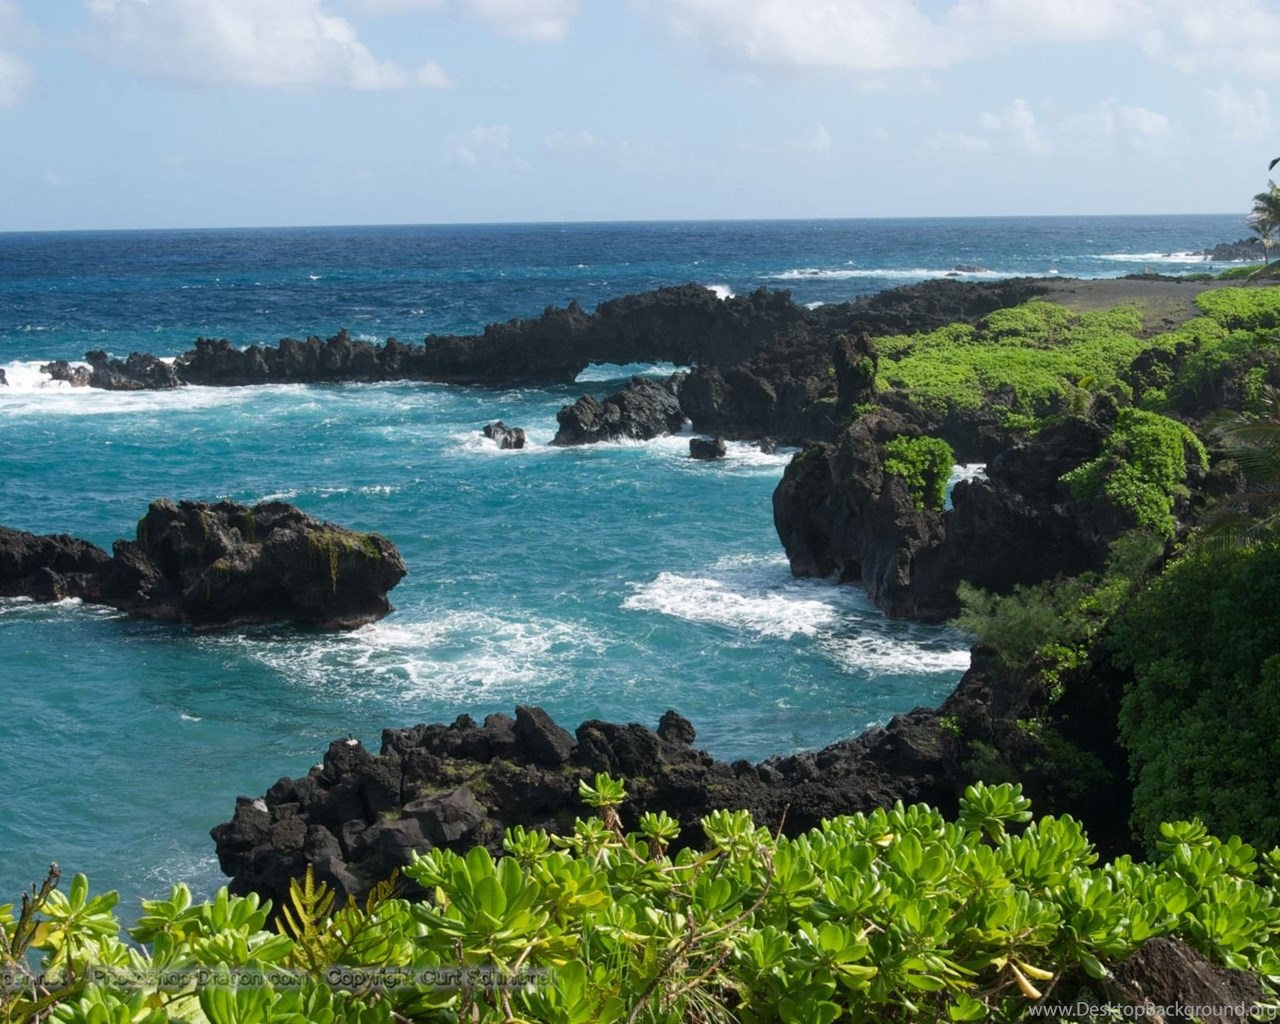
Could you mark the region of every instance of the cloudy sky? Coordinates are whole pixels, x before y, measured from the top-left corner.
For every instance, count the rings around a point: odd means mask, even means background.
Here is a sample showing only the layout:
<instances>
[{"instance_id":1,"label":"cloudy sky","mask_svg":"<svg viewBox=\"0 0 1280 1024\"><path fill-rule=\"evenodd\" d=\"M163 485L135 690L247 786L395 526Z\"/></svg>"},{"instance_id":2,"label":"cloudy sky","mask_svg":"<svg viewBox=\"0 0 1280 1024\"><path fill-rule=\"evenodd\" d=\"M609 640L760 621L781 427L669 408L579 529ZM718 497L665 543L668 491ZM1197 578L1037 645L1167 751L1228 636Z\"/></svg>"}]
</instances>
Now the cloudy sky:
<instances>
[{"instance_id":1,"label":"cloudy sky","mask_svg":"<svg viewBox=\"0 0 1280 1024\"><path fill-rule=\"evenodd\" d=\"M1279 148L1280 4L1277 0L0 0L0 230L381 223L1030 214L1246 212Z\"/></svg>"}]
</instances>

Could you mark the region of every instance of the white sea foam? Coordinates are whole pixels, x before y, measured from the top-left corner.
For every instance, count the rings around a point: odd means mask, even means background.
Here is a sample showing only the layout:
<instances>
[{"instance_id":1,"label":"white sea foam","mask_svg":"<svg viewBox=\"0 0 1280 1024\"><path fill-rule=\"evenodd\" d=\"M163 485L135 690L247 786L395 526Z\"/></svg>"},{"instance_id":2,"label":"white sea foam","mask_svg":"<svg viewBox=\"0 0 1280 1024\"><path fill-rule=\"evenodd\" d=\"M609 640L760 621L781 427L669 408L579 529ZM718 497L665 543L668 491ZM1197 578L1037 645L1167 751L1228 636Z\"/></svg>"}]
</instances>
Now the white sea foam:
<instances>
[{"instance_id":1,"label":"white sea foam","mask_svg":"<svg viewBox=\"0 0 1280 1024\"><path fill-rule=\"evenodd\" d=\"M68 382L55 380L40 371L40 367L49 361L17 361L8 363L3 366L8 384L8 391L0 390L0 395L7 394L13 395L21 392L75 390ZM88 368L88 363L73 361L70 365Z\"/></svg>"},{"instance_id":2,"label":"white sea foam","mask_svg":"<svg viewBox=\"0 0 1280 1024\"><path fill-rule=\"evenodd\" d=\"M952 467L948 482L948 488L963 480L986 479L986 468L984 463L974 463L970 464L957 464Z\"/></svg>"},{"instance_id":3,"label":"white sea foam","mask_svg":"<svg viewBox=\"0 0 1280 1024\"><path fill-rule=\"evenodd\" d=\"M628 379L635 376L668 377L675 372L688 371L688 367L680 366L670 363L636 363L628 364L592 363L575 378L575 383L588 383L609 382Z\"/></svg>"},{"instance_id":4,"label":"white sea foam","mask_svg":"<svg viewBox=\"0 0 1280 1024\"><path fill-rule=\"evenodd\" d=\"M966 279L978 279L997 280L1015 276L1010 273L983 269L975 271L959 271L953 268L940 269L920 268L901 269L881 268L844 268L797 268L770 275L772 280L848 280L868 278L875 279L907 279L920 280L951 277L960 277Z\"/></svg>"},{"instance_id":5,"label":"white sea foam","mask_svg":"<svg viewBox=\"0 0 1280 1024\"><path fill-rule=\"evenodd\" d=\"M719 626L760 639L812 640L822 654L848 672L865 675L960 674L970 666L969 639L958 632L889 621L871 605L861 588L838 585L828 580L798 579L791 577L785 556L768 556L726 556L698 574L663 572L647 584L631 584L633 593L622 602L625 610L654 612L690 622Z\"/></svg>"},{"instance_id":6,"label":"white sea foam","mask_svg":"<svg viewBox=\"0 0 1280 1024\"><path fill-rule=\"evenodd\" d=\"M113 391L87 387L73 387L64 381L55 381L39 371L42 361L21 361L3 365L9 386L0 386L0 415L21 416L44 415L65 415L69 416L150 413L230 406L250 402L255 396L252 392L262 393L259 388L228 388L189 386L163 390ZM264 385L268 387L283 388L291 385Z\"/></svg>"},{"instance_id":7,"label":"white sea foam","mask_svg":"<svg viewBox=\"0 0 1280 1024\"><path fill-rule=\"evenodd\" d=\"M622 603L625 609L656 612L693 622L706 623L780 639L788 639L797 635L812 636L839 620L837 610L825 602L775 589L763 588L744 591L734 589L723 580L664 572L650 583L636 586L635 592Z\"/></svg>"},{"instance_id":8,"label":"white sea foam","mask_svg":"<svg viewBox=\"0 0 1280 1024\"><path fill-rule=\"evenodd\" d=\"M842 608L860 595L817 581L793 579L783 555L770 557L742 556L724 557L699 574L663 572L649 583L630 584L633 592L621 605L627 610L656 612L688 621L722 626L760 636L784 639L800 636L813 636L836 625L842 617Z\"/></svg>"},{"instance_id":9,"label":"white sea foam","mask_svg":"<svg viewBox=\"0 0 1280 1024\"><path fill-rule=\"evenodd\" d=\"M521 449L501 449L495 440L485 437L482 430L477 430L455 433L450 435L454 445L443 452L447 456L467 456L526 457L536 454L551 454L559 450L549 445L554 436L554 431L545 427L526 428L526 446Z\"/></svg>"},{"instance_id":10,"label":"white sea foam","mask_svg":"<svg viewBox=\"0 0 1280 1024\"><path fill-rule=\"evenodd\" d=\"M957 639L955 646L944 646L936 642L923 642L907 636L897 637L868 630L855 636L829 636L821 639L820 648L847 671L877 675L961 674L969 668L971 659L969 647Z\"/></svg>"},{"instance_id":11,"label":"white sea foam","mask_svg":"<svg viewBox=\"0 0 1280 1024\"><path fill-rule=\"evenodd\" d=\"M717 298L724 300L734 297L735 294L730 285L717 283L705 286L716 294Z\"/></svg>"},{"instance_id":12,"label":"white sea foam","mask_svg":"<svg viewBox=\"0 0 1280 1024\"><path fill-rule=\"evenodd\" d=\"M1121 253L1101 254L1091 257L1101 260L1119 262L1146 263L1166 263L1179 264L1208 262L1208 258L1203 252L1179 252Z\"/></svg>"},{"instance_id":13,"label":"white sea foam","mask_svg":"<svg viewBox=\"0 0 1280 1024\"><path fill-rule=\"evenodd\" d=\"M396 686L406 697L416 696L472 699L481 693L495 698L513 696L522 698L547 686L559 688L573 681L575 654L589 654L598 659L612 644L585 624L537 616L506 618L484 611L453 611L436 618L378 622L347 634L282 643L243 637L211 638L206 642L244 645L250 655L298 684L332 689L339 686L358 693L375 683L379 693Z\"/></svg>"}]
</instances>

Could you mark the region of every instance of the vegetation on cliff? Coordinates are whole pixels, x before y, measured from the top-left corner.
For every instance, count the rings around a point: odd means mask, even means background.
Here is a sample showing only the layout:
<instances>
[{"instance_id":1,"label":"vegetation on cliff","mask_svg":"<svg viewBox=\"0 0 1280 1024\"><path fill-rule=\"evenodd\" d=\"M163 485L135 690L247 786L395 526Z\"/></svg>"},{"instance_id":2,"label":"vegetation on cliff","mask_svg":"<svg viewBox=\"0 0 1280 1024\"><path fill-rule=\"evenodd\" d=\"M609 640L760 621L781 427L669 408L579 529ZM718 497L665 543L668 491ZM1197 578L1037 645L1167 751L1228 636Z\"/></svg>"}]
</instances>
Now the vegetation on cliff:
<instances>
[{"instance_id":1,"label":"vegetation on cliff","mask_svg":"<svg viewBox=\"0 0 1280 1024\"><path fill-rule=\"evenodd\" d=\"M1280 849L1261 855L1235 838L1221 843L1195 821L1162 827L1159 860L1143 865L1124 858L1100 867L1087 835L1073 818L1033 817L1019 786L969 787L953 822L923 804L836 818L794 839L775 836L743 812L718 811L703 819L706 851L667 852L679 828L663 814L645 814L634 832L624 832L616 811L625 794L620 782L600 775L580 791L600 816L578 821L566 837L512 828L500 859L478 846L465 855L434 849L405 871L432 896L411 904L383 885L364 904L341 907L309 874L297 882L275 932L268 929L268 906L221 891L211 903L195 904L181 884L165 899L145 902L138 925L123 933L113 913L114 893L91 898L80 875L66 893L48 887L15 914L0 910L5 968L19 983L0 992L0 1016L11 1022L50 1018L65 1024L190 1021L230 1024L427 1020L584 1022L653 1021L1016 1020L1034 1006L1070 1005L1080 992L1109 993L1112 967L1154 936L1174 936L1219 964L1279 976L1280 904L1273 886L1280 868ZM42 952L43 989L25 956L29 949Z\"/></svg>"},{"instance_id":2,"label":"vegetation on cliff","mask_svg":"<svg viewBox=\"0 0 1280 1024\"><path fill-rule=\"evenodd\" d=\"M1280 547L1269 545L1249 550L1196 552L1179 559L1146 587L1118 618L1111 633L1118 660L1132 671L1134 680L1125 693L1119 719L1122 739L1130 751L1135 784L1134 823L1148 843L1153 842L1163 815L1194 806L1211 828L1239 833L1256 842L1280 842L1280 790L1273 768L1280 756L1280 619L1274 614L1280 600Z\"/></svg>"}]
</instances>

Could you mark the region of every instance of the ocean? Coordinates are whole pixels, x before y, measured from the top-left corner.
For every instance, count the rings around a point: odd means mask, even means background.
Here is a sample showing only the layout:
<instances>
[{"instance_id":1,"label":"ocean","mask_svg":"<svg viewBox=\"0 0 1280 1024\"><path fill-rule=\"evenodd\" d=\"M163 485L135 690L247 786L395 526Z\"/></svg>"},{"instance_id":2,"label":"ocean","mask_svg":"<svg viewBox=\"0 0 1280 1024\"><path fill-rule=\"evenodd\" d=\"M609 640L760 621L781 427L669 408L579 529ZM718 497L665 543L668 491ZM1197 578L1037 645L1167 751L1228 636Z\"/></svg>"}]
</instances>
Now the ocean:
<instances>
[{"instance_id":1,"label":"ocean","mask_svg":"<svg viewBox=\"0 0 1280 1024\"><path fill-rule=\"evenodd\" d=\"M770 496L790 456L732 443L723 463L689 461L686 436L574 449L549 448L557 409L587 391L603 395L632 373L668 373L673 367L590 367L575 386L501 391L410 383L102 393L48 382L38 364L95 350L178 355L200 335L247 345L348 329L358 337L419 342L429 332L465 333L577 299L586 307L631 292L695 280L726 295L768 286L809 305L847 301L885 288L957 272L977 281L1028 274L1092 277L1213 270L1196 253L1246 234L1242 216L1221 216L452 226L0 234L0 362L11 384L0 388L0 524L85 537L103 546L131 534L152 498L286 500L317 516L393 539L409 567L386 620L345 635L264 627L202 636L75 603L0 602L0 903L42 876L50 860L122 895L122 916L181 879L206 896L222 883L207 830L231 815L237 794L259 795L280 776L304 774L334 738L354 736L376 750L381 729L539 704L569 728L589 717L653 724L670 707L694 721L699 744L721 758L754 758L820 746L947 695L969 663L966 637L952 628L886 620L855 587L791 578L771 521ZM500 453L479 431L495 418L527 429L530 448Z\"/></svg>"}]
</instances>

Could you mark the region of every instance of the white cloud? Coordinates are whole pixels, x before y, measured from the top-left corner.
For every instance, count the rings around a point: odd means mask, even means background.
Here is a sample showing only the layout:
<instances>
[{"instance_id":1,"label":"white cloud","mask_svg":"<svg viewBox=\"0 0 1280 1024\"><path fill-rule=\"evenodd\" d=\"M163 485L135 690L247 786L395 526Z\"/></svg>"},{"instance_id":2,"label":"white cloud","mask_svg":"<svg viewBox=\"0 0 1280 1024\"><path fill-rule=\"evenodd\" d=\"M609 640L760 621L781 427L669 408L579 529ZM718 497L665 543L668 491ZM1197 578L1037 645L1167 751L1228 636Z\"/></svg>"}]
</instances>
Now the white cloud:
<instances>
[{"instance_id":1,"label":"white cloud","mask_svg":"<svg viewBox=\"0 0 1280 1024\"><path fill-rule=\"evenodd\" d=\"M983 49L991 42L999 40L1024 43L1044 41L1059 43L1094 41L1119 37L1142 29L1151 15L1150 5L1141 0L977 0L960 0L947 11L947 21L952 29L972 37L974 51Z\"/></svg>"},{"instance_id":2,"label":"white cloud","mask_svg":"<svg viewBox=\"0 0 1280 1024\"><path fill-rule=\"evenodd\" d=\"M416 10L432 8L441 8L444 4L444 0L348 0L349 5L364 13L374 15L392 15L406 13Z\"/></svg>"},{"instance_id":3,"label":"white cloud","mask_svg":"<svg viewBox=\"0 0 1280 1024\"><path fill-rule=\"evenodd\" d=\"M1152 24L1142 44L1149 54L1187 72L1224 69L1242 77L1273 81L1280 80L1280 14L1273 5L1259 0L1215 0L1211 4L1192 0L1165 0L1168 8L1162 8L1163 17Z\"/></svg>"},{"instance_id":4,"label":"white cloud","mask_svg":"<svg viewBox=\"0 0 1280 1024\"><path fill-rule=\"evenodd\" d=\"M864 72L881 72L910 68L947 66L960 56L955 40L919 10L913 0L850 0L837 4L824 0L643 0L641 8L664 21L676 34L697 42L727 63L774 67L794 67Z\"/></svg>"},{"instance_id":5,"label":"white cloud","mask_svg":"<svg viewBox=\"0 0 1280 1024\"><path fill-rule=\"evenodd\" d=\"M1009 142L1015 147L1034 155L1046 155L1050 148L1041 135L1037 125L1035 116L1025 101L1019 98L1014 100L1008 107L997 113L984 113L981 118L981 124L984 130L997 139Z\"/></svg>"},{"instance_id":6,"label":"white cloud","mask_svg":"<svg viewBox=\"0 0 1280 1024\"><path fill-rule=\"evenodd\" d=\"M567 35L570 23L577 11L578 0L456 0L457 8L469 15L487 23L501 34L526 41L549 42L559 41ZM345 0L348 4L363 13L374 15L391 15L426 9L437 9L449 6L446 0Z\"/></svg>"},{"instance_id":7,"label":"white cloud","mask_svg":"<svg viewBox=\"0 0 1280 1024\"><path fill-rule=\"evenodd\" d=\"M474 16L486 21L502 34L530 41L560 41L567 34L570 22L577 9L577 0L463 0L463 6Z\"/></svg>"},{"instance_id":8,"label":"white cloud","mask_svg":"<svg viewBox=\"0 0 1280 1024\"><path fill-rule=\"evenodd\" d=\"M31 72L26 62L8 48L22 33L20 12L16 4L6 0L0 0L0 42L5 47L0 49L0 109L12 108L18 105L26 98L31 82Z\"/></svg>"},{"instance_id":9,"label":"white cloud","mask_svg":"<svg viewBox=\"0 0 1280 1024\"><path fill-rule=\"evenodd\" d=\"M812 154L830 152L833 147L833 138L824 124L818 124L813 130L803 133L799 136L786 141L787 148Z\"/></svg>"},{"instance_id":10,"label":"white cloud","mask_svg":"<svg viewBox=\"0 0 1280 1024\"><path fill-rule=\"evenodd\" d=\"M933 150L942 155L952 157L970 157L987 155L993 151L992 142L988 139L965 133L950 132L940 129L934 133L931 144Z\"/></svg>"},{"instance_id":11,"label":"white cloud","mask_svg":"<svg viewBox=\"0 0 1280 1024\"><path fill-rule=\"evenodd\" d=\"M504 125L480 126L471 129L463 135L449 137L448 157L450 161L473 166L500 161L510 149L510 128Z\"/></svg>"},{"instance_id":12,"label":"white cloud","mask_svg":"<svg viewBox=\"0 0 1280 1024\"><path fill-rule=\"evenodd\" d=\"M543 139L544 147L553 152L566 153L583 152L601 149L608 145L607 140L585 129L574 132L559 131L547 134Z\"/></svg>"},{"instance_id":13,"label":"white cloud","mask_svg":"<svg viewBox=\"0 0 1280 1024\"><path fill-rule=\"evenodd\" d=\"M1140 106L1120 104L1113 100L1108 100L1097 109L1072 116L1062 123L1062 131L1078 145L1093 153L1126 150L1151 155L1159 155L1167 151L1175 133L1174 126L1167 116Z\"/></svg>"},{"instance_id":14,"label":"white cloud","mask_svg":"<svg viewBox=\"0 0 1280 1024\"><path fill-rule=\"evenodd\" d=\"M1211 101L1224 133L1230 139L1235 141L1258 142L1268 136L1271 131L1271 120L1268 95L1263 89L1257 89L1247 95L1239 93L1229 85L1224 84L1220 89L1206 91L1206 95Z\"/></svg>"},{"instance_id":15,"label":"white cloud","mask_svg":"<svg viewBox=\"0 0 1280 1024\"><path fill-rule=\"evenodd\" d=\"M1245 77L1280 80L1280 12L1272 0L948 0L687 0L634 0L639 9L665 23L674 33L703 47L718 61L738 66L870 73L947 67L997 51L1043 44L1057 45L1107 41L1127 43L1151 57L1189 72L1226 67Z\"/></svg>"},{"instance_id":16,"label":"white cloud","mask_svg":"<svg viewBox=\"0 0 1280 1024\"><path fill-rule=\"evenodd\" d=\"M358 37L354 26L345 19L324 13L321 0L207 0L85 0L100 30L100 51L110 59L146 74L195 84L235 84L264 87L294 87L337 85L366 90L449 86L449 78L433 60L411 69L376 59Z\"/></svg>"}]
</instances>

